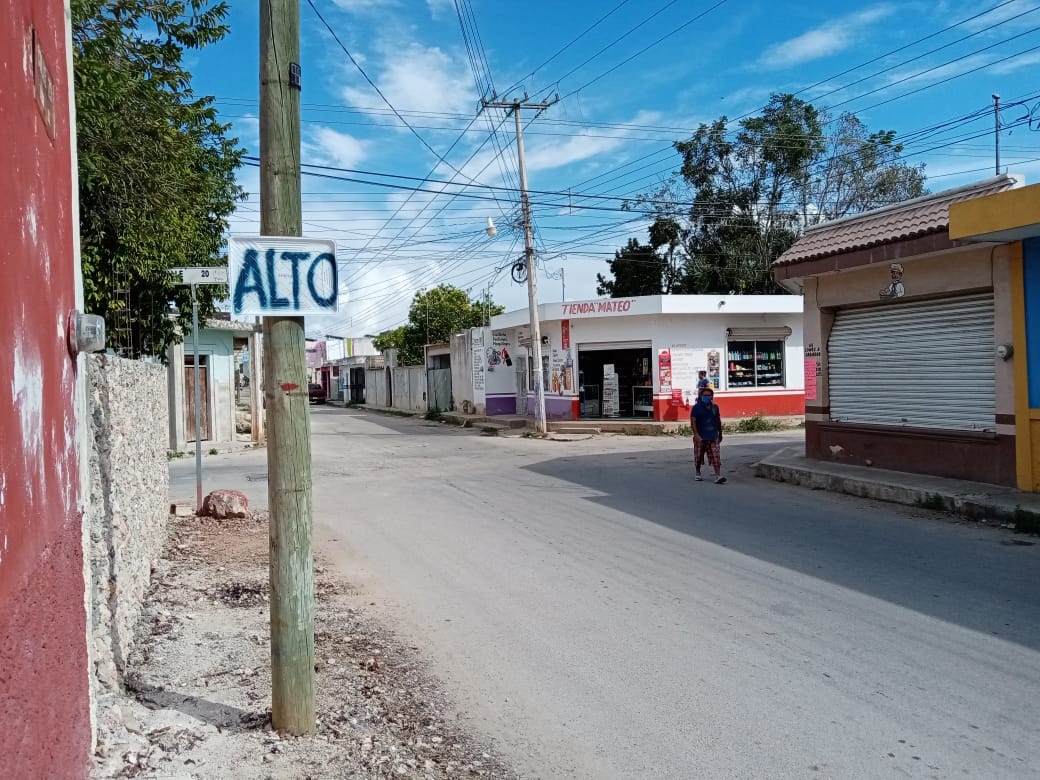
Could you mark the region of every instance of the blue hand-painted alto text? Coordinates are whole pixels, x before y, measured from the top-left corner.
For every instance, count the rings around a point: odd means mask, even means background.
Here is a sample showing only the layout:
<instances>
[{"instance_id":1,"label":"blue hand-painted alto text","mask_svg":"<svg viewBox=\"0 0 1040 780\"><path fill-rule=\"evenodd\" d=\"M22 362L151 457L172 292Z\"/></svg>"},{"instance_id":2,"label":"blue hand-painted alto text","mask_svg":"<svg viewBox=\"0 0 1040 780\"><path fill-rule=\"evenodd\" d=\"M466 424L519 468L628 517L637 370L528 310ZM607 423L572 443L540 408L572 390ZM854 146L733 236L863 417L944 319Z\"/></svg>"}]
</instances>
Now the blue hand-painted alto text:
<instances>
[{"instance_id":1,"label":"blue hand-painted alto text","mask_svg":"<svg viewBox=\"0 0 1040 780\"><path fill-rule=\"evenodd\" d=\"M259 250L249 249L244 252L243 261L233 282L233 310L237 313L246 308L248 296L256 296L255 304L264 310L284 310L288 312L318 308L335 311L338 286L337 264L334 255L327 253L318 254L296 251L280 251L270 248L263 252L262 262ZM301 306L301 292L306 298Z\"/></svg>"}]
</instances>

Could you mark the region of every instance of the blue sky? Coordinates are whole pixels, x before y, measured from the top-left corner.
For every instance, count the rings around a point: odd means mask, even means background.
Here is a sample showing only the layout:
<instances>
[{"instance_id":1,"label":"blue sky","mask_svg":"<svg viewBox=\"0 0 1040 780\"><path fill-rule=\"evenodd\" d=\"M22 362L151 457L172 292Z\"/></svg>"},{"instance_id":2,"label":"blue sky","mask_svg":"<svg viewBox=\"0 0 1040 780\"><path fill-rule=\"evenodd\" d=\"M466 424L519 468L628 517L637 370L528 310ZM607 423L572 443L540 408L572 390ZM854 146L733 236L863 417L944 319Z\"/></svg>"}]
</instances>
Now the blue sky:
<instances>
[{"instance_id":1,"label":"blue sky","mask_svg":"<svg viewBox=\"0 0 1040 780\"><path fill-rule=\"evenodd\" d=\"M624 200L655 189L679 164L671 142L688 137L700 122L756 112L773 92L794 92L821 108L855 112L872 130L891 129L908 138L906 160L925 163L929 190L940 190L993 175L992 92L1013 105L1002 111L1002 167L1040 182L1040 136L1032 132L1029 111L1040 108L1040 0L804 4L724 0L606 0L563 3L540 0L311 0L302 0L303 163L350 171L308 169L341 179L303 176L305 235L337 239L344 299L339 316L308 320L310 335L376 333L404 322L414 290L447 282L479 294L485 289L509 309L526 307L526 288L511 281L508 268L522 253L514 124L500 109L478 113L481 95L492 84L500 97L562 98L538 117L524 113L524 135L539 260L540 300L560 301L564 270L567 300L595 297L595 276L629 236L645 240L645 222L620 208ZM258 154L258 4L231 1L229 38L189 58L196 93L214 95L222 115L252 154ZM233 233L259 232L257 169L245 167L239 179L250 195L232 222ZM494 239L483 233L488 216L500 228Z\"/></svg>"}]
</instances>

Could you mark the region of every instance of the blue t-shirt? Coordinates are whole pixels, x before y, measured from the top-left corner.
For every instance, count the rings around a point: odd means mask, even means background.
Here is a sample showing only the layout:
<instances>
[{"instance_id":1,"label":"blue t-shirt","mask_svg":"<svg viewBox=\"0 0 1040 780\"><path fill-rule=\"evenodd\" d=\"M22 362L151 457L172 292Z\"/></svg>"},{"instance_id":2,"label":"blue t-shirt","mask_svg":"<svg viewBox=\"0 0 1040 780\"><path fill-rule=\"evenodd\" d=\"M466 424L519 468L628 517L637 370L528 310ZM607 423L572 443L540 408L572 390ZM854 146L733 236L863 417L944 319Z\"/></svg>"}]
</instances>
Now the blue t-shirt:
<instances>
[{"instance_id":1,"label":"blue t-shirt","mask_svg":"<svg viewBox=\"0 0 1040 780\"><path fill-rule=\"evenodd\" d=\"M718 441L721 437L721 425L720 410L717 404L706 404L699 400L691 408L691 426L695 427L697 433L701 439L708 441Z\"/></svg>"}]
</instances>

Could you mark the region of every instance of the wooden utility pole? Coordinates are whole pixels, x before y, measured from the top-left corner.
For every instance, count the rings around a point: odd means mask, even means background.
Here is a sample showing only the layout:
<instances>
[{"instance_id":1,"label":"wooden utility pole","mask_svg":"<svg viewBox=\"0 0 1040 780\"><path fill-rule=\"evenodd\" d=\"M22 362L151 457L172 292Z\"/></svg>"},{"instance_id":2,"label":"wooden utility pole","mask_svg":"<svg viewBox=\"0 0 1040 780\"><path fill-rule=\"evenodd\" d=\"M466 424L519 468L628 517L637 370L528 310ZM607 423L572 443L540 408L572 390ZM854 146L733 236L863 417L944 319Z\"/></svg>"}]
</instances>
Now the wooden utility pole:
<instances>
[{"instance_id":1,"label":"wooden utility pole","mask_svg":"<svg viewBox=\"0 0 1040 780\"><path fill-rule=\"evenodd\" d=\"M270 532L270 615L272 678L272 725L278 732L296 735L310 733L315 729L314 681L314 592L311 531L312 515L310 431L304 317L265 316L263 320L264 354L264 395L267 407ZM302 236L300 173L300 49L298 0L260 0L260 82L261 234L269 236Z\"/></svg>"},{"instance_id":2,"label":"wooden utility pole","mask_svg":"<svg viewBox=\"0 0 1040 780\"><path fill-rule=\"evenodd\" d=\"M521 109L533 109L539 112L543 111L558 100L558 96L553 102L527 103L519 100L509 101L482 100L482 108L494 107L506 109L514 114L515 121L523 224L525 243L525 259L529 304L529 312L532 346L531 350L532 360L531 376L535 392L535 428L537 433L543 434L547 433L547 427L545 405L545 389L543 383L542 350L537 297L537 273L531 212L528 192L524 151L522 134Z\"/></svg>"}]
</instances>

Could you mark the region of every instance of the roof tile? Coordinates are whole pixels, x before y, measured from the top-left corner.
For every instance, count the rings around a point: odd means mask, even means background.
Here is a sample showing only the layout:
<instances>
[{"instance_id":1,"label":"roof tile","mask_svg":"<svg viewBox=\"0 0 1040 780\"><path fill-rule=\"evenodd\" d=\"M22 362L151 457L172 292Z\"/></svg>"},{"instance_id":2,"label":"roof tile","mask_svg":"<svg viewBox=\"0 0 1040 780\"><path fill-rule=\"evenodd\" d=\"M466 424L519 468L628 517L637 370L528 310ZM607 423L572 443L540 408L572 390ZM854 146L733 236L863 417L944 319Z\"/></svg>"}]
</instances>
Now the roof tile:
<instances>
[{"instance_id":1,"label":"roof tile","mask_svg":"<svg viewBox=\"0 0 1040 780\"><path fill-rule=\"evenodd\" d=\"M836 220L825 222L807 229L804 235L776 260L774 265L788 265L949 230L949 206L953 203L1004 191L1019 185L1019 180L1009 175L1002 175L969 185L947 190Z\"/></svg>"}]
</instances>

